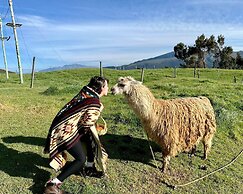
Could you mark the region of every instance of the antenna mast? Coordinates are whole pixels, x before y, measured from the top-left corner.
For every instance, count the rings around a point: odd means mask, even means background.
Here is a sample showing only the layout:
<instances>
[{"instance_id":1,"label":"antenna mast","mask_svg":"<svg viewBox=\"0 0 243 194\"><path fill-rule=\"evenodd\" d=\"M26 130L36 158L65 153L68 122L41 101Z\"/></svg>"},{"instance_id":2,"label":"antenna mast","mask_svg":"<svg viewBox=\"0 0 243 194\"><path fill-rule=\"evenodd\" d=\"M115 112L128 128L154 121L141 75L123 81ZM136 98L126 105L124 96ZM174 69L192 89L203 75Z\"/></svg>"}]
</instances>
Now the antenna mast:
<instances>
[{"instance_id":1,"label":"antenna mast","mask_svg":"<svg viewBox=\"0 0 243 194\"><path fill-rule=\"evenodd\" d=\"M6 39L8 41L10 37L5 37L3 36L2 25L2 20L0 17L0 30L1 34L0 35L1 35L0 40L1 38L2 43L3 57L5 66L6 78L7 79L9 79L8 71L8 67L6 55L5 48L4 40Z\"/></svg>"},{"instance_id":2,"label":"antenna mast","mask_svg":"<svg viewBox=\"0 0 243 194\"><path fill-rule=\"evenodd\" d=\"M9 5L11 14L12 22L13 23L8 23L5 25L12 27L13 27L14 36L15 40L16 51L18 64L19 73L20 81L21 85L23 82L23 76L22 67L21 63L19 50L18 39L17 34L16 27L19 27L23 24L16 24L15 21L13 9L12 2L12 0L9 0Z\"/></svg>"}]
</instances>

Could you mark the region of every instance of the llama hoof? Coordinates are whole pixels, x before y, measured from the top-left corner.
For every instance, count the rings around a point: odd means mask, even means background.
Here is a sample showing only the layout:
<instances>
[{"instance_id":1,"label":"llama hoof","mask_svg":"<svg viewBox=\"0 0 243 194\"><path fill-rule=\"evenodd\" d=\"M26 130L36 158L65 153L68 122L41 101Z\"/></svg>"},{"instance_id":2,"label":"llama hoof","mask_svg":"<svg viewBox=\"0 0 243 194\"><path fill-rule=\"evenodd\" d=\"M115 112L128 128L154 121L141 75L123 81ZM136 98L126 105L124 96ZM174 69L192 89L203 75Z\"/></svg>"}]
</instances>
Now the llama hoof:
<instances>
[{"instance_id":1,"label":"llama hoof","mask_svg":"<svg viewBox=\"0 0 243 194\"><path fill-rule=\"evenodd\" d=\"M164 168L162 168L160 169L161 173L165 174L166 173L166 169Z\"/></svg>"},{"instance_id":2,"label":"llama hoof","mask_svg":"<svg viewBox=\"0 0 243 194\"><path fill-rule=\"evenodd\" d=\"M202 165L198 168L202 170L207 170L207 166L206 165Z\"/></svg>"},{"instance_id":3,"label":"llama hoof","mask_svg":"<svg viewBox=\"0 0 243 194\"><path fill-rule=\"evenodd\" d=\"M203 160L207 160L207 156L203 156L202 158Z\"/></svg>"},{"instance_id":4,"label":"llama hoof","mask_svg":"<svg viewBox=\"0 0 243 194\"><path fill-rule=\"evenodd\" d=\"M195 156L195 154L188 154L188 157L191 158Z\"/></svg>"}]
</instances>

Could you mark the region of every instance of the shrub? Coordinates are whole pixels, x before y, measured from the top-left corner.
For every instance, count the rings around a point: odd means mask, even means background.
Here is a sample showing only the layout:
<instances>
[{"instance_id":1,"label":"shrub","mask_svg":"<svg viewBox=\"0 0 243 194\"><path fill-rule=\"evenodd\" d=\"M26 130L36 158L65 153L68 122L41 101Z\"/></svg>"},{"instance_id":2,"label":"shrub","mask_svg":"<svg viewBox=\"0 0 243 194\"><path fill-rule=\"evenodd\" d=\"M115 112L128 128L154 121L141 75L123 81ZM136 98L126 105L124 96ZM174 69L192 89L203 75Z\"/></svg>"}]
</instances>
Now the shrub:
<instances>
[{"instance_id":1,"label":"shrub","mask_svg":"<svg viewBox=\"0 0 243 194\"><path fill-rule=\"evenodd\" d=\"M52 95L56 95L60 93L60 90L55 86L51 86L43 92L41 93L44 95L48 95L46 96Z\"/></svg>"}]
</instances>

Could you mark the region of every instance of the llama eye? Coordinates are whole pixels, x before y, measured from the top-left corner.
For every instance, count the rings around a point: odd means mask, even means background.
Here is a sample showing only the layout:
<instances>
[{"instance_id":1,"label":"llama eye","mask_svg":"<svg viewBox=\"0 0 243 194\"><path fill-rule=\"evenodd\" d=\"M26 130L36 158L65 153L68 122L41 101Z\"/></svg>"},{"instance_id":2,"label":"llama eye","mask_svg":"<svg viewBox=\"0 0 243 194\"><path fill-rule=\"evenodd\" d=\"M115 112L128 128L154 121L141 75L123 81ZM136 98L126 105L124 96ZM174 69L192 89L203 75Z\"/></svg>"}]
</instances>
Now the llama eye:
<instances>
[{"instance_id":1,"label":"llama eye","mask_svg":"<svg viewBox=\"0 0 243 194\"><path fill-rule=\"evenodd\" d=\"M124 87L126 85L122 84L118 84L118 87Z\"/></svg>"}]
</instances>

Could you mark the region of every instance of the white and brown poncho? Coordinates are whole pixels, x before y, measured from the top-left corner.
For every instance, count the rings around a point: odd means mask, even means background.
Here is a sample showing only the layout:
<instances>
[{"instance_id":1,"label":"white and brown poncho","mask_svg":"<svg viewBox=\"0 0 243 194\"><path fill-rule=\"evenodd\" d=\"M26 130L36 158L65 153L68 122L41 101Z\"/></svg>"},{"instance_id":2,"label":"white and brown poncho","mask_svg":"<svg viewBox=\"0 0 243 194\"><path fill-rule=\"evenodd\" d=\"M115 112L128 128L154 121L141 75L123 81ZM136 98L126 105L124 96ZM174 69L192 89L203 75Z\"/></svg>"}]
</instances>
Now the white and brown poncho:
<instances>
[{"instance_id":1,"label":"white and brown poncho","mask_svg":"<svg viewBox=\"0 0 243 194\"><path fill-rule=\"evenodd\" d=\"M50 159L50 166L57 170L61 169L65 165L66 161L66 155L64 151L72 147L83 135L88 133L92 136L93 142L92 144L95 145L95 149L93 149L95 152L96 160L100 168L104 171L106 171L105 162L108 156L105 151L102 147L96 130L95 125L98 119L103 108L103 106L100 101L99 95L90 88L85 85L77 95L60 110L54 119L49 130L44 151L45 153L49 153Z\"/></svg>"}]
</instances>

